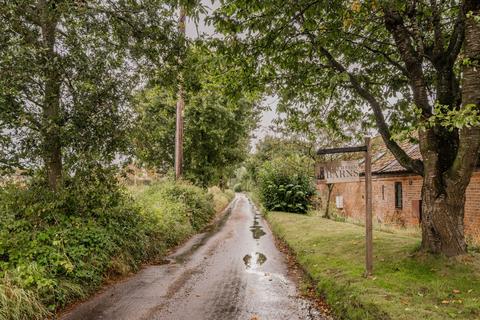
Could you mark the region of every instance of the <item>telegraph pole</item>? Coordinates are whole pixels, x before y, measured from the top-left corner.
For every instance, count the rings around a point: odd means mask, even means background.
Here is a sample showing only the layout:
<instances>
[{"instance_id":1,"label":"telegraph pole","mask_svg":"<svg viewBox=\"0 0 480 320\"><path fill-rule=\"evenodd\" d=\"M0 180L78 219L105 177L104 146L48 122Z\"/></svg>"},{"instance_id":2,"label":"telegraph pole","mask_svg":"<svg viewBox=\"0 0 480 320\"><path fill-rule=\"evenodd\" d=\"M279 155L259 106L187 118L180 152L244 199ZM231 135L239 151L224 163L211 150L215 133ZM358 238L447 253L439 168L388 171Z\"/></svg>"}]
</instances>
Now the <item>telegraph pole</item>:
<instances>
[{"instance_id":1,"label":"telegraph pole","mask_svg":"<svg viewBox=\"0 0 480 320\"><path fill-rule=\"evenodd\" d=\"M175 148L175 175L176 179L180 179L183 174L183 142L184 120L184 112L185 102L184 100L185 96L183 79L183 75L180 71L178 78L179 85L178 86L177 100L176 111L176 125ZM186 29L185 25L186 17L185 8L181 5L178 26L180 35L185 37L186 33ZM182 62L180 59L180 66Z\"/></svg>"}]
</instances>

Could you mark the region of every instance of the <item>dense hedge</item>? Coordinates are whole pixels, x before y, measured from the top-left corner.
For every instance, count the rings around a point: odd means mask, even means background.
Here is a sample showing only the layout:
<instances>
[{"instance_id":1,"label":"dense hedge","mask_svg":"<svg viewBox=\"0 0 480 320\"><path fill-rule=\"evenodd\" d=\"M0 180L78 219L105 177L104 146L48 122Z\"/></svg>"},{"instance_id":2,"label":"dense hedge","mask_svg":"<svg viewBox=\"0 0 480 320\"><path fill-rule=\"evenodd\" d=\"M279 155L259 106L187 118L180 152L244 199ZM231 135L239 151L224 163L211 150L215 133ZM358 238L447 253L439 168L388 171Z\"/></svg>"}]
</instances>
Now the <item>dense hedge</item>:
<instances>
[{"instance_id":1,"label":"dense hedge","mask_svg":"<svg viewBox=\"0 0 480 320\"><path fill-rule=\"evenodd\" d=\"M125 274L138 268L141 263L159 256L168 248L178 243L207 224L214 213L213 197L204 190L186 183L164 182L144 189L135 193L136 202L126 191L121 189L109 173L98 173L94 178L82 177L66 182L65 188L55 193L48 192L44 185L34 182L22 187L11 185L0 188L0 297L0 319L43 319L54 310L88 294L100 285L105 278L117 274Z\"/></svg>"},{"instance_id":2,"label":"dense hedge","mask_svg":"<svg viewBox=\"0 0 480 320\"><path fill-rule=\"evenodd\" d=\"M258 174L258 186L261 200L266 209L270 211L281 211L297 213L306 213L310 206L313 197L315 193L315 188L309 175L306 170L300 170L301 166L298 162L303 160L300 158L293 158L287 159L279 158L271 161L264 162Z\"/></svg>"}]
</instances>

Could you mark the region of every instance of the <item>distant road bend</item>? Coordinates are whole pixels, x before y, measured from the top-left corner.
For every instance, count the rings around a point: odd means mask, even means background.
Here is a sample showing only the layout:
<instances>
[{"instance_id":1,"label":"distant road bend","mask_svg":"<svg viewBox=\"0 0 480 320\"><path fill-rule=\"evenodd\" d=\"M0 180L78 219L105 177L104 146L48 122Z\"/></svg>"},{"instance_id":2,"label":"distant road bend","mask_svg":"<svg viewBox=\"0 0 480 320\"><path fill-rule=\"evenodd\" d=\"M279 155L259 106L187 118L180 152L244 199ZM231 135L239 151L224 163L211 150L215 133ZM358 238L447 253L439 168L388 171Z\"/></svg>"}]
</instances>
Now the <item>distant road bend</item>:
<instances>
[{"instance_id":1,"label":"distant road bend","mask_svg":"<svg viewBox=\"0 0 480 320\"><path fill-rule=\"evenodd\" d=\"M63 316L61 320L92 320L96 319L109 320L212 320L216 319L229 320L239 319L246 320L285 320L324 319L317 309L308 301L300 297L294 283L288 276L288 269L283 255L276 247L271 232L248 198L242 194L237 194L221 223L208 232L195 237L168 257L169 263L146 267L137 274L108 288L88 301L77 306Z\"/></svg>"}]
</instances>

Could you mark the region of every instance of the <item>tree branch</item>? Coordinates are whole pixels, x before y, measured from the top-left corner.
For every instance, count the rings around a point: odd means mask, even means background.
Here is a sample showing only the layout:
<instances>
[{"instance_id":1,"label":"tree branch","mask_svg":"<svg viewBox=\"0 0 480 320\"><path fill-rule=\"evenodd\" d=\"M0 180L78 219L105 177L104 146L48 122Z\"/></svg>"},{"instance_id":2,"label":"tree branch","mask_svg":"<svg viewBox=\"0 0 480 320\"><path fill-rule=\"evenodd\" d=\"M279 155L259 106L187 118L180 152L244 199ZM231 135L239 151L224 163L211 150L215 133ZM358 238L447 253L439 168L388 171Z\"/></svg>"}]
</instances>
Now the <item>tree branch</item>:
<instances>
[{"instance_id":1,"label":"tree branch","mask_svg":"<svg viewBox=\"0 0 480 320\"><path fill-rule=\"evenodd\" d=\"M383 9L386 28L392 34L398 50L408 72L410 85L413 92L414 100L415 104L422 109L422 115L425 119L430 117L432 114L432 109L429 102L427 91L427 84L424 77L422 66L422 56L418 54L414 48L409 32L405 26L402 16L398 12L386 6Z\"/></svg>"},{"instance_id":2,"label":"tree branch","mask_svg":"<svg viewBox=\"0 0 480 320\"><path fill-rule=\"evenodd\" d=\"M465 20L466 18L464 5L460 5L458 17L453 30L452 34L450 38L448 47L446 51L447 61L448 63L453 65L461 50L462 46L464 42L465 34Z\"/></svg>"},{"instance_id":3,"label":"tree branch","mask_svg":"<svg viewBox=\"0 0 480 320\"><path fill-rule=\"evenodd\" d=\"M459 148L452 166L447 173L447 178L450 179L455 188L467 188L469 180L464 177L470 177L478 160L480 145L480 126L476 125L471 127L466 126L459 131ZM466 19L465 24L465 41L464 54L466 58L472 61L478 60L480 56L480 23L476 20L480 18L480 2L477 0L465 0L465 12L471 12L471 16ZM480 72L478 68L475 64L468 64L463 66L462 97L462 107L464 108L469 105L473 105L478 110L480 106Z\"/></svg>"},{"instance_id":4,"label":"tree branch","mask_svg":"<svg viewBox=\"0 0 480 320\"><path fill-rule=\"evenodd\" d=\"M391 134L382 112L380 103L378 101L368 90L363 87L355 76L351 73L331 55L329 51L321 46L320 50L334 68L339 72L348 74L350 82L357 93L370 104L371 107L374 114L378 130L382 137L385 144L402 166L420 175L423 175L423 164L421 160L413 159L392 139Z\"/></svg>"}]
</instances>

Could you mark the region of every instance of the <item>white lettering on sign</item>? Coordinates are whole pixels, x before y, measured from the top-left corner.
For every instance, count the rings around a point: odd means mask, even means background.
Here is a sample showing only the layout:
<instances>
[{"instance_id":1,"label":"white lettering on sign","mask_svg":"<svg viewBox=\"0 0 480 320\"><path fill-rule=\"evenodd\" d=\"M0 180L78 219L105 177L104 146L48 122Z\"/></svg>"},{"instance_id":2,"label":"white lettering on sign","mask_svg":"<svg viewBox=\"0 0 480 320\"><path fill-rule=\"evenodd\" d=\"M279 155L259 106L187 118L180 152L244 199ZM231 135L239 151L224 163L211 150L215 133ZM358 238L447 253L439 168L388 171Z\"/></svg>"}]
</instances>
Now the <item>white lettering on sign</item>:
<instances>
[{"instance_id":1,"label":"white lettering on sign","mask_svg":"<svg viewBox=\"0 0 480 320\"><path fill-rule=\"evenodd\" d=\"M360 170L359 166L358 161L335 161L326 163L319 164L317 168L317 178L321 180L325 180L326 183L355 182L360 180Z\"/></svg>"}]
</instances>

